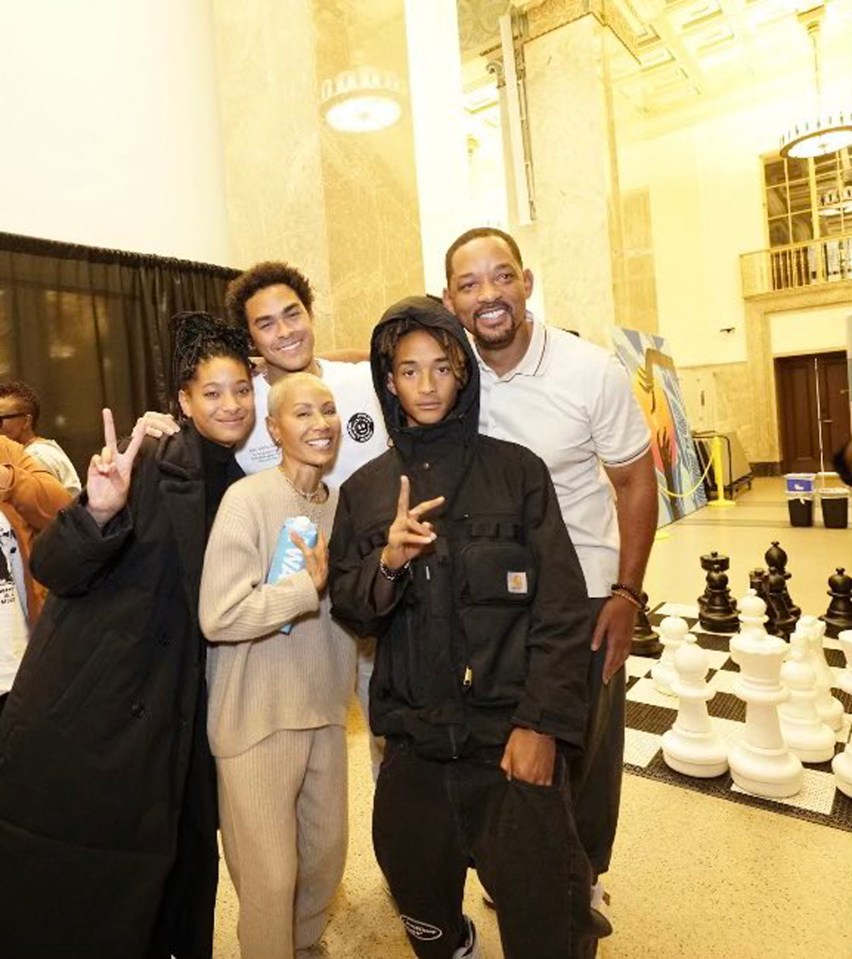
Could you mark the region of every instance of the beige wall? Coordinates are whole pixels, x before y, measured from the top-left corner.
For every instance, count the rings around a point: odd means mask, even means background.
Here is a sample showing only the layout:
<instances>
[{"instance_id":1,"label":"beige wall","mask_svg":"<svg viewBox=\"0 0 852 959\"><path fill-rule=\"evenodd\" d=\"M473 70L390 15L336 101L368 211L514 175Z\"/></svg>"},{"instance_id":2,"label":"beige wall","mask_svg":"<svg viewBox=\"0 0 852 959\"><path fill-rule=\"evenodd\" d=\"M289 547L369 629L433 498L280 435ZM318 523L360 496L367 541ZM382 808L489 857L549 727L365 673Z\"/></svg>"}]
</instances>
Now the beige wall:
<instances>
[{"instance_id":1,"label":"beige wall","mask_svg":"<svg viewBox=\"0 0 852 959\"><path fill-rule=\"evenodd\" d=\"M110 0L31 0L0 4L0 90L0 120L4 132L0 163L0 230L58 240L226 264L230 259L219 121L215 94L215 70L209 0L123 0L119 4Z\"/></svg>"}]
</instances>

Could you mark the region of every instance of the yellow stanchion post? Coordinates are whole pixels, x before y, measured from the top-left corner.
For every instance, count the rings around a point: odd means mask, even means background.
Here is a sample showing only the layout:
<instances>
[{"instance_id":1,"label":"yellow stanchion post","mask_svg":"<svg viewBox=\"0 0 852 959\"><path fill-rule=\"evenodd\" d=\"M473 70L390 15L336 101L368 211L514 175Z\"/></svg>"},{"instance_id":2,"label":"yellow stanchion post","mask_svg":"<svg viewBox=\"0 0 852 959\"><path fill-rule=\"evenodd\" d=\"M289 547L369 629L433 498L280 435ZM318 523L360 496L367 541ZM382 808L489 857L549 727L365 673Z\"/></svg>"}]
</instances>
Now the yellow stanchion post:
<instances>
[{"instance_id":1,"label":"yellow stanchion post","mask_svg":"<svg viewBox=\"0 0 852 959\"><path fill-rule=\"evenodd\" d=\"M726 498L725 492L724 473L724 467L722 455L722 446L720 437L714 436L712 440L711 453L711 459L714 475L716 482L717 498L708 502L708 506L716 508L727 508L736 506L736 503L731 499Z\"/></svg>"}]
</instances>

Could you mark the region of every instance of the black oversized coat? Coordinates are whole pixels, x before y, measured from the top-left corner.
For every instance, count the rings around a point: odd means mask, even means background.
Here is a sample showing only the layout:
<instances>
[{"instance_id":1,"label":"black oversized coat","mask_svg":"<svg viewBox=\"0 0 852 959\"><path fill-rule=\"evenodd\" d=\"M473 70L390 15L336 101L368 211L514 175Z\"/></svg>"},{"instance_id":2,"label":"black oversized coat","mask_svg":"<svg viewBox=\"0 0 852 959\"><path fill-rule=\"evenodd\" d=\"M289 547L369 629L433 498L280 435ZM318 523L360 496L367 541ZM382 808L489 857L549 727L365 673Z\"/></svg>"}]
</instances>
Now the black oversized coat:
<instances>
[{"instance_id":1,"label":"black oversized coat","mask_svg":"<svg viewBox=\"0 0 852 959\"><path fill-rule=\"evenodd\" d=\"M201 439L190 426L174 437L144 443L135 465L128 506L101 530L78 502L62 511L34 544L32 571L51 591L0 722L0 953L17 959L131 959L170 954L152 946L153 929L182 922L185 945L171 947L181 958L210 955L217 872L215 785L205 731L204 646L196 615L206 535ZM179 817L183 816L181 835L198 839L187 870L176 867Z\"/></svg>"}]
</instances>

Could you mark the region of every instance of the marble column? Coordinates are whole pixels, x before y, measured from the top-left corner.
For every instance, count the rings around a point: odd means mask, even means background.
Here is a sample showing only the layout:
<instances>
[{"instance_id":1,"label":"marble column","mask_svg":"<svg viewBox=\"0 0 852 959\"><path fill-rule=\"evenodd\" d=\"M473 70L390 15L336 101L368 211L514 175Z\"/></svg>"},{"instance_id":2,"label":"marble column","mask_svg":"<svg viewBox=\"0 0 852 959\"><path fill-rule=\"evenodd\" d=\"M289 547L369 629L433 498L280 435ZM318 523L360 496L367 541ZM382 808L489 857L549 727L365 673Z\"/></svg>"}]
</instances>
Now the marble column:
<instances>
[{"instance_id":1,"label":"marble column","mask_svg":"<svg viewBox=\"0 0 852 959\"><path fill-rule=\"evenodd\" d=\"M318 104L315 51L316 39L311 5L303 0L213 0L212 13L216 42L218 86L225 164L227 202L233 265L241 269L264 259L284 259L300 267L309 277L316 291L315 316L320 347L334 344L335 338L331 323L330 275L321 153L321 118Z\"/></svg>"},{"instance_id":2,"label":"marble column","mask_svg":"<svg viewBox=\"0 0 852 959\"><path fill-rule=\"evenodd\" d=\"M578 330L582 336L610 347L608 328L617 323L613 264L619 253L620 218L612 213L619 206L613 125L606 85L607 73L603 26L590 14L529 39L525 44L526 86L535 189L537 247L545 313L548 323Z\"/></svg>"}]
</instances>

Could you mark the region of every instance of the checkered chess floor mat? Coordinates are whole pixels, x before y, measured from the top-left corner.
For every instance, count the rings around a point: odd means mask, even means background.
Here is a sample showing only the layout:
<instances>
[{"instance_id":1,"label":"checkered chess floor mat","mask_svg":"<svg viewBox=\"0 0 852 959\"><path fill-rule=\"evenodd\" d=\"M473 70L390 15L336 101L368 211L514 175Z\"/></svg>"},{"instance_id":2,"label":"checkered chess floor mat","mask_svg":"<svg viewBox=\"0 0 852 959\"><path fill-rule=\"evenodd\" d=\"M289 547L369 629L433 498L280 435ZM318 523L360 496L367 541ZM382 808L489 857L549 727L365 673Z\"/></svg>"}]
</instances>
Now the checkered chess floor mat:
<instances>
[{"instance_id":1,"label":"checkered chess floor mat","mask_svg":"<svg viewBox=\"0 0 852 959\"><path fill-rule=\"evenodd\" d=\"M662 734L672 727L677 716L678 699L658 691L651 677L651 670L658 657L632 656L626 661L627 689L625 768L630 773L733 801L790 815L835 828L852 831L852 800L836 789L830 762L805 764L803 789L796 795L785 799L765 799L751 795L734 784L729 773L710 779L693 778L677 772L666 765L662 752ZM704 633L699 626L697 606L663 603L648 616L652 626L657 626L667 616L680 616L686 621L698 644L708 652L711 667L707 678L716 695L708 702L708 711L719 734L732 745L743 737L746 705L732 692L739 668L729 656L730 635ZM831 693L844 705L843 725L837 733L836 753L844 750L852 725L852 696L837 687ZM827 638L824 643L826 659L836 677L843 670L845 660L838 641Z\"/></svg>"}]
</instances>

